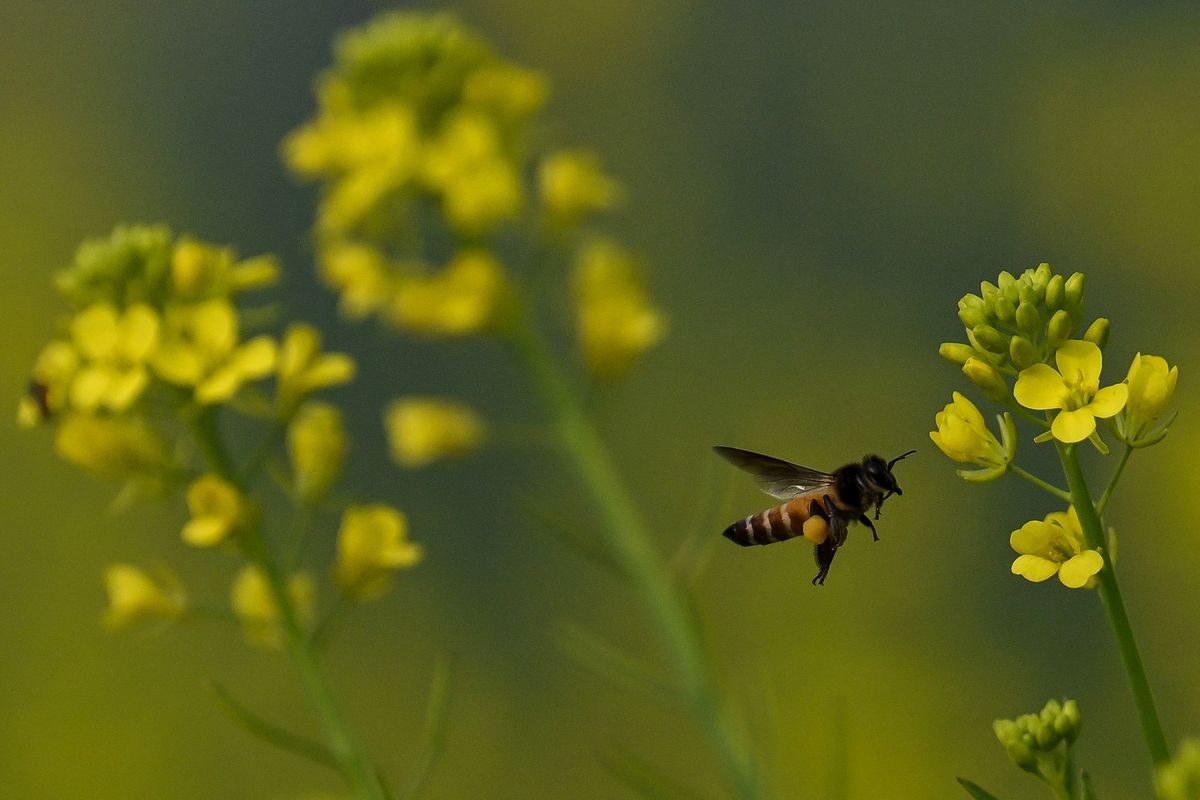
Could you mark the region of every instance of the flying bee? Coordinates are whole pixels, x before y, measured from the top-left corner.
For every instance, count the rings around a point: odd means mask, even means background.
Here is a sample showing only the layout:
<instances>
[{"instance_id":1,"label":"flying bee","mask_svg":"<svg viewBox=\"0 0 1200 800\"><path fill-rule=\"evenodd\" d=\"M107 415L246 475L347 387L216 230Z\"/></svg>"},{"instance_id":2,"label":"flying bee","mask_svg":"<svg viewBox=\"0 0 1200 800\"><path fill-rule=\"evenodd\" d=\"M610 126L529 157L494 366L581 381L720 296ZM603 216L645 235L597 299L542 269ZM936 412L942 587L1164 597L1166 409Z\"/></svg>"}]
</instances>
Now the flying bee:
<instances>
[{"instance_id":1,"label":"flying bee","mask_svg":"<svg viewBox=\"0 0 1200 800\"><path fill-rule=\"evenodd\" d=\"M742 546L765 545L801 536L815 544L815 557L819 570L812 584L823 584L837 550L845 543L850 522L858 521L870 528L876 542L879 538L872 520L866 513L874 506L874 519L878 520L883 503L890 495L903 493L892 473L892 467L915 450L886 462L878 455L868 455L861 462L848 464L828 474L768 456L736 448L717 446L714 451L737 467L753 475L762 490L783 503L732 523L724 531L725 537Z\"/></svg>"}]
</instances>

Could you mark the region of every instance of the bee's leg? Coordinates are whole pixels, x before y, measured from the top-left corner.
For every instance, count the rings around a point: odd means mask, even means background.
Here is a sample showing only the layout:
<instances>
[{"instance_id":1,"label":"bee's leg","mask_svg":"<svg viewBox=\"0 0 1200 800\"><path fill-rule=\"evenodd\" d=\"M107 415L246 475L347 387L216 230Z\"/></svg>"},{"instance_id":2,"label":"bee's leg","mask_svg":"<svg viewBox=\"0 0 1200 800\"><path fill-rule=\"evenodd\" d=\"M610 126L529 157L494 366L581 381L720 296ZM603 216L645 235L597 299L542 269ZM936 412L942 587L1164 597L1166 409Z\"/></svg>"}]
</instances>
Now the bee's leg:
<instances>
[{"instance_id":1,"label":"bee's leg","mask_svg":"<svg viewBox=\"0 0 1200 800\"><path fill-rule=\"evenodd\" d=\"M836 552L846 539L847 529L845 520L840 514L829 496L825 495L823 499L823 509L814 500L813 511L823 517L829 525L829 534L824 542L815 548L814 553L819 570L817 575L811 582L815 585L823 585Z\"/></svg>"},{"instance_id":2,"label":"bee's leg","mask_svg":"<svg viewBox=\"0 0 1200 800\"><path fill-rule=\"evenodd\" d=\"M812 581L812 585L823 585L833 559L838 548L831 535L822 544L818 545L814 548L814 554L819 570L817 574Z\"/></svg>"},{"instance_id":3,"label":"bee's leg","mask_svg":"<svg viewBox=\"0 0 1200 800\"><path fill-rule=\"evenodd\" d=\"M859 516L858 520L865 525L872 531L873 537L873 541L878 541L879 539L876 529L871 519L864 514Z\"/></svg>"},{"instance_id":4,"label":"bee's leg","mask_svg":"<svg viewBox=\"0 0 1200 800\"><path fill-rule=\"evenodd\" d=\"M848 531L846 521L832 501L829 495L823 495L824 511L824 515L830 527L830 531L829 538L834 539L837 546L841 546L845 541Z\"/></svg>"}]
</instances>

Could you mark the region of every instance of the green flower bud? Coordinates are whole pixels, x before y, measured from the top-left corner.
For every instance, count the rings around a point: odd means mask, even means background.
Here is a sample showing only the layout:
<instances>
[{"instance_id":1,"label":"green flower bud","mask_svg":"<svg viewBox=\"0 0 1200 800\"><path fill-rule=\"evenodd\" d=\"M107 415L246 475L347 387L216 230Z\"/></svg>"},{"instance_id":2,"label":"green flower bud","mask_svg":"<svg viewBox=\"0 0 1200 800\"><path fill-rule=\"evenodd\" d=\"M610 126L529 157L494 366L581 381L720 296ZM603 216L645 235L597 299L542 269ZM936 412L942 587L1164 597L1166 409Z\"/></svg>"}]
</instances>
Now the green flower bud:
<instances>
[{"instance_id":1,"label":"green flower bud","mask_svg":"<svg viewBox=\"0 0 1200 800\"><path fill-rule=\"evenodd\" d=\"M995 308L996 315L999 320L1010 325L1014 324L1015 320L1016 310L1015 304L1005 297L1001 297L996 301Z\"/></svg>"},{"instance_id":2,"label":"green flower bud","mask_svg":"<svg viewBox=\"0 0 1200 800\"><path fill-rule=\"evenodd\" d=\"M1048 724L1042 724L1039 728L1035 737L1039 749L1047 752L1053 750L1060 740L1061 736L1055 729L1052 721Z\"/></svg>"},{"instance_id":3,"label":"green flower bud","mask_svg":"<svg viewBox=\"0 0 1200 800\"><path fill-rule=\"evenodd\" d=\"M973 357L967 359L962 368L965 375L982 390L988 398L1001 403L1007 402L1010 395L1010 390L1007 384L994 367L979 359Z\"/></svg>"},{"instance_id":4,"label":"green flower bud","mask_svg":"<svg viewBox=\"0 0 1200 800\"><path fill-rule=\"evenodd\" d=\"M1036 306L1040 305L1041 301L1044 296L1044 287L1040 297L1036 288L1030 282L1022 281L1020 288L1019 296L1021 305L1027 303Z\"/></svg>"},{"instance_id":5,"label":"green flower bud","mask_svg":"<svg viewBox=\"0 0 1200 800\"><path fill-rule=\"evenodd\" d=\"M1071 337L1075 327L1070 315L1065 309L1058 309L1051 318L1047 327L1046 343L1050 349L1055 350L1064 342Z\"/></svg>"},{"instance_id":6,"label":"green flower bud","mask_svg":"<svg viewBox=\"0 0 1200 800\"><path fill-rule=\"evenodd\" d=\"M1051 724L1056 717L1062 712L1062 705L1058 700L1051 698L1044 706L1039 715L1039 718L1042 724Z\"/></svg>"},{"instance_id":7,"label":"green flower bud","mask_svg":"<svg viewBox=\"0 0 1200 800\"><path fill-rule=\"evenodd\" d=\"M958 316L966 328L970 329L988 322L988 315L985 302L979 297L973 294L968 294L958 301Z\"/></svg>"},{"instance_id":8,"label":"green flower bud","mask_svg":"<svg viewBox=\"0 0 1200 800\"><path fill-rule=\"evenodd\" d=\"M1009 345L1009 337L990 325L978 325L973 328L973 332L976 340L983 348L993 353L1002 354L1007 352Z\"/></svg>"},{"instance_id":9,"label":"green flower bud","mask_svg":"<svg viewBox=\"0 0 1200 800\"><path fill-rule=\"evenodd\" d=\"M1043 291L1053 276L1049 263L1041 262L1034 272L1035 285L1040 285Z\"/></svg>"},{"instance_id":10,"label":"green flower bud","mask_svg":"<svg viewBox=\"0 0 1200 800\"><path fill-rule=\"evenodd\" d=\"M1001 295L999 288L988 281L982 281L980 285L981 295L985 303L990 307Z\"/></svg>"},{"instance_id":11,"label":"green flower bud","mask_svg":"<svg viewBox=\"0 0 1200 800\"><path fill-rule=\"evenodd\" d=\"M1085 277L1083 273L1076 272L1066 280L1064 288L1065 293L1064 298L1064 305L1068 308L1077 308L1081 306L1084 292Z\"/></svg>"},{"instance_id":12,"label":"green flower bud","mask_svg":"<svg viewBox=\"0 0 1200 800\"><path fill-rule=\"evenodd\" d=\"M1105 348L1110 334L1110 321L1106 318L1100 317L1093 321L1084 334L1082 338L1095 344L1102 350Z\"/></svg>"},{"instance_id":13,"label":"green flower bud","mask_svg":"<svg viewBox=\"0 0 1200 800\"><path fill-rule=\"evenodd\" d=\"M1003 271L999 274L997 283L999 288L1002 293L1006 293L1008 289L1016 284L1017 280L1009 271Z\"/></svg>"},{"instance_id":14,"label":"green flower bud","mask_svg":"<svg viewBox=\"0 0 1200 800\"><path fill-rule=\"evenodd\" d=\"M1041 354L1038 348L1028 339L1023 336L1015 336L1010 340L1009 355L1014 366L1021 371L1041 361Z\"/></svg>"},{"instance_id":15,"label":"green flower bud","mask_svg":"<svg viewBox=\"0 0 1200 800\"><path fill-rule=\"evenodd\" d=\"M1005 719L998 719L993 722L993 729L998 739L1002 745L1006 745L1011 741L1019 741L1022 733L1020 729L1013 720Z\"/></svg>"},{"instance_id":16,"label":"green flower bud","mask_svg":"<svg viewBox=\"0 0 1200 800\"><path fill-rule=\"evenodd\" d=\"M1015 316L1016 326L1020 332L1031 338L1041 331L1042 320L1035 303L1023 301L1016 310Z\"/></svg>"},{"instance_id":17,"label":"green flower bud","mask_svg":"<svg viewBox=\"0 0 1200 800\"><path fill-rule=\"evenodd\" d=\"M1038 765L1037 758L1032 749L1022 741L1018 740L1014 740L1004 745L1007 754L1012 761L1022 770L1036 774L1038 770Z\"/></svg>"},{"instance_id":18,"label":"green flower bud","mask_svg":"<svg viewBox=\"0 0 1200 800\"><path fill-rule=\"evenodd\" d=\"M977 357L977 351L969 345L955 342L946 342L939 345L939 354L951 362L960 367L965 363L968 358Z\"/></svg>"},{"instance_id":19,"label":"green flower bud","mask_svg":"<svg viewBox=\"0 0 1200 800\"><path fill-rule=\"evenodd\" d=\"M1054 275L1049 280L1046 286L1045 293L1045 304L1048 310L1052 312L1059 310L1063 305L1065 298L1065 279L1060 275Z\"/></svg>"},{"instance_id":20,"label":"green flower bud","mask_svg":"<svg viewBox=\"0 0 1200 800\"><path fill-rule=\"evenodd\" d=\"M1081 728L1081 716L1079 707L1076 700L1068 700L1064 703L1060 720L1064 721L1064 728L1063 735L1069 742L1073 742L1078 736Z\"/></svg>"}]
</instances>

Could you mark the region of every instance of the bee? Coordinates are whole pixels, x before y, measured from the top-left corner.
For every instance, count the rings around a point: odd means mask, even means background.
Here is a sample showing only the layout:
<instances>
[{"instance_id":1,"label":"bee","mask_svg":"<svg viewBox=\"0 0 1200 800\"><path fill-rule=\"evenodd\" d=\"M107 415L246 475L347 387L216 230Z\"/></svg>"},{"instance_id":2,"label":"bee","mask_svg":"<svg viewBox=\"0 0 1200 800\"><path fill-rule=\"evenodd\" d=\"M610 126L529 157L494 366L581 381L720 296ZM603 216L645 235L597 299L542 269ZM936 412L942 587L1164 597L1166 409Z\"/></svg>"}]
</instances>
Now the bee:
<instances>
[{"instance_id":1,"label":"bee","mask_svg":"<svg viewBox=\"0 0 1200 800\"><path fill-rule=\"evenodd\" d=\"M714 451L732 464L754 476L762 491L784 502L775 506L732 523L723 531L725 537L742 546L765 545L801 536L815 544L815 557L819 570L812 584L823 584L837 550L845 543L850 523L857 521L871 529L874 541L879 539L873 520L866 515L871 507L875 508L874 519L878 520L883 503L889 496L904 494L892 474L893 465L916 451L911 450L886 463L879 455L867 455L861 462L848 464L828 474L772 457L736 448L717 446Z\"/></svg>"}]
</instances>

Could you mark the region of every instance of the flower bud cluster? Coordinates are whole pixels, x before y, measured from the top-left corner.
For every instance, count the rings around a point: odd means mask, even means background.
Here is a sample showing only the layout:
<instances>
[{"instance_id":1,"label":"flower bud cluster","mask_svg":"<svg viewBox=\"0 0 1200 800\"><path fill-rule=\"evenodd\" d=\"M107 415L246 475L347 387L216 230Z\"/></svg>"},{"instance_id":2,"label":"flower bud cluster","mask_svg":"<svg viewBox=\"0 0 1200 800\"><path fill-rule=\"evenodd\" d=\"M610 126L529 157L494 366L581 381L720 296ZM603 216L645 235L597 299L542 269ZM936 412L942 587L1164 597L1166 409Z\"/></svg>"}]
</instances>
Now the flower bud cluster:
<instances>
[{"instance_id":1,"label":"flower bud cluster","mask_svg":"<svg viewBox=\"0 0 1200 800\"><path fill-rule=\"evenodd\" d=\"M1056 350L1079 330L1083 322L1084 275L1077 272L1068 277L1053 273L1049 265L1044 263L1017 276L1006 271L1000 273L996 283L982 282L979 294L969 293L959 300L958 315L965 328L968 343L944 343L939 350L943 357L962 367L965 374L993 400L1004 403L1010 396L1010 389L1003 375L1018 372L1036 364L1050 362ZM1082 337L1103 349L1108 339L1109 321L1099 317L1088 326Z\"/></svg>"},{"instance_id":2,"label":"flower bud cluster","mask_svg":"<svg viewBox=\"0 0 1200 800\"><path fill-rule=\"evenodd\" d=\"M1070 748L1078 737L1081 725L1079 708L1075 700L1058 701L1053 699L1048 701L1039 713L1024 714L1014 719L998 719L992 724L995 734L1011 759L1018 767L1037 776L1052 787L1062 788L1074 777L1067 774L1070 767Z\"/></svg>"}]
</instances>

